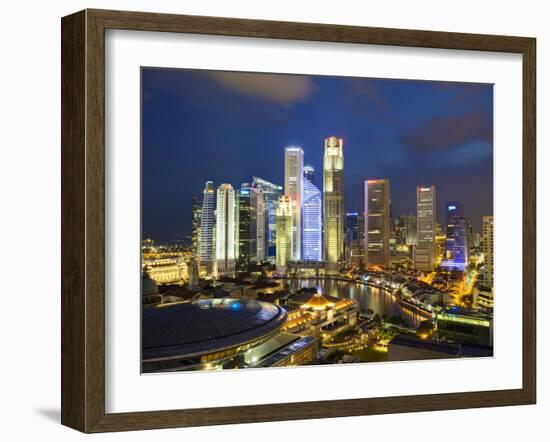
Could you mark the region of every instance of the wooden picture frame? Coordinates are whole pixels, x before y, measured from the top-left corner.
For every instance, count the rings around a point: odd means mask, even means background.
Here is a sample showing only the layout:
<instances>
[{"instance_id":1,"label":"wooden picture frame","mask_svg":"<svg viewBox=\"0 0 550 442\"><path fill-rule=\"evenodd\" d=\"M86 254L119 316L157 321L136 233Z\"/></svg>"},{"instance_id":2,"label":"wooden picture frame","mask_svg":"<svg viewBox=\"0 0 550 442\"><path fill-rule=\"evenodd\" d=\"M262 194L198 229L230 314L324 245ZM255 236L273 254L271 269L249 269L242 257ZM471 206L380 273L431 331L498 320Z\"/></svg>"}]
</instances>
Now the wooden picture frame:
<instances>
[{"instance_id":1,"label":"wooden picture frame","mask_svg":"<svg viewBox=\"0 0 550 442\"><path fill-rule=\"evenodd\" d=\"M61 423L84 432L99 432L317 418L530 404L536 401L536 153L535 147L536 85L536 42L534 38L316 24L98 10L86 10L62 18L62 406ZM293 403L109 414L105 412L105 158L105 29L116 29L316 41L501 52L521 54L523 59L523 358L523 385L519 389Z\"/></svg>"}]
</instances>

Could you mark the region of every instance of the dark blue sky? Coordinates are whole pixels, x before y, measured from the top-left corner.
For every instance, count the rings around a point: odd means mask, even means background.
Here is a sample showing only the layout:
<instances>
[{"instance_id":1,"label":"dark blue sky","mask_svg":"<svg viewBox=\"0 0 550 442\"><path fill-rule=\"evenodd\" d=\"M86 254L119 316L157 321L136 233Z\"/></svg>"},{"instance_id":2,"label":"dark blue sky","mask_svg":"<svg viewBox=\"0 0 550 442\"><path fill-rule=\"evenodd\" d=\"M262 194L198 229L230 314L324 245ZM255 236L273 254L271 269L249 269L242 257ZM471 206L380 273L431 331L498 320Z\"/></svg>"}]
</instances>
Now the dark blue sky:
<instances>
[{"instance_id":1,"label":"dark blue sky","mask_svg":"<svg viewBox=\"0 0 550 442\"><path fill-rule=\"evenodd\" d=\"M487 84L263 74L192 70L144 68L142 74L142 187L143 235L162 241L181 238L190 234L192 195L201 196L205 180L212 180L217 185L226 182L238 187L255 175L282 185L284 145L301 145L304 150L306 163L316 168L316 183L322 191L323 139L333 134L344 139L345 201L347 210L362 210L362 181L367 178L389 178L394 216L415 211L416 185L436 185L439 222L444 222L444 203L448 200L460 200L476 231L480 230L482 215L493 214L493 86Z\"/></svg>"}]
</instances>

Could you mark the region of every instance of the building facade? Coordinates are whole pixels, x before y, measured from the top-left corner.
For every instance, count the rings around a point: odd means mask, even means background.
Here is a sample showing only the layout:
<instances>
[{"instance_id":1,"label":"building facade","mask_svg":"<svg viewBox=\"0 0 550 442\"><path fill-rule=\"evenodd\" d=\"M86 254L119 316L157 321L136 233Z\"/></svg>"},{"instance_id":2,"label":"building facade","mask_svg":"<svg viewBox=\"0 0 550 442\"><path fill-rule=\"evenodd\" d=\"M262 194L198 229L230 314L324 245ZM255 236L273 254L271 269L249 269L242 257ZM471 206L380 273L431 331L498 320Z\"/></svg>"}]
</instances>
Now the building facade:
<instances>
[{"instance_id":1,"label":"building facade","mask_svg":"<svg viewBox=\"0 0 550 442\"><path fill-rule=\"evenodd\" d=\"M293 201L289 196L284 195L279 198L279 200L276 212L276 239L277 243L276 248L276 262L277 270L281 272L286 271L287 264L292 261L293 243Z\"/></svg>"},{"instance_id":2,"label":"building facade","mask_svg":"<svg viewBox=\"0 0 550 442\"><path fill-rule=\"evenodd\" d=\"M376 180L365 180L364 185L365 228L365 251L367 266L374 265L389 267L390 257L389 243L390 235L390 184L388 179L378 179Z\"/></svg>"},{"instance_id":3,"label":"building facade","mask_svg":"<svg viewBox=\"0 0 550 442\"><path fill-rule=\"evenodd\" d=\"M199 256L199 274L202 276L211 276L213 272L214 262L214 250L213 246L215 219L214 217L215 201L215 193L213 181L206 181L203 195L200 229Z\"/></svg>"},{"instance_id":4,"label":"building facade","mask_svg":"<svg viewBox=\"0 0 550 442\"><path fill-rule=\"evenodd\" d=\"M417 244L414 251L414 266L417 270L430 271L434 270L435 252L436 207L436 191L435 186L417 186Z\"/></svg>"},{"instance_id":5,"label":"building facade","mask_svg":"<svg viewBox=\"0 0 550 442\"><path fill-rule=\"evenodd\" d=\"M304 178L303 195L302 220L303 227L302 234L302 261L322 261L322 237L323 233L322 218L322 195L319 189L307 178Z\"/></svg>"},{"instance_id":6,"label":"building facade","mask_svg":"<svg viewBox=\"0 0 550 442\"><path fill-rule=\"evenodd\" d=\"M343 139L332 136L325 139L324 144L323 197L324 220L323 224L324 228L324 259L328 266L333 270L337 270L339 265L344 259L344 172Z\"/></svg>"},{"instance_id":7,"label":"building facade","mask_svg":"<svg viewBox=\"0 0 550 442\"><path fill-rule=\"evenodd\" d=\"M286 196L290 197L293 206L292 211L293 216L292 227L293 241L292 260L301 260L301 254L302 242L301 238L302 228L302 201L303 197L304 153L301 147L297 146L289 146L285 148L284 171L285 175L284 192Z\"/></svg>"},{"instance_id":8,"label":"building facade","mask_svg":"<svg viewBox=\"0 0 550 442\"><path fill-rule=\"evenodd\" d=\"M446 228L445 255L441 265L445 269L464 271L468 263L468 224L464 214L463 208L460 202L456 201L446 202Z\"/></svg>"},{"instance_id":9,"label":"building facade","mask_svg":"<svg viewBox=\"0 0 550 442\"><path fill-rule=\"evenodd\" d=\"M216 221L216 273L218 277L229 276L233 276L236 269L236 254L237 250L236 237L236 207L235 191L230 184L221 184L217 190Z\"/></svg>"},{"instance_id":10,"label":"building facade","mask_svg":"<svg viewBox=\"0 0 550 442\"><path fill-rule=\"evenodd\" d=\"M483 273L484 285L492 289L494 288L494 231L493 216L483 216L482 220L483 224L483 242L484 264L484 269Z\"/></svg>"},{"instance_id":11,"label":"building facade","mask_svg":"<svg viewBox=\"0 0 550 442\"><path fill-rule=\"evenodd\" d=\"M192 243L191 245L192 249L192 253L194 257L198 257L200 252L200 233L201 229L202 207L202 202L199 197L194 196L192 199Z\"/></svg>"},{"instance_id":12,"label":"building facade","mask_svg":"<svg viewBox=\"0 0 550 442\"><path fill-rule=\"evenodd\" d=\"M265 239L264 252L264 259L272 263L275 263L276 255L276 211L279 198L283 193L283 187L270 182L261 178L253 176L252 188L253 187L262 191L263 198L265 222L264 235Z\"/></svg>"}]
</instances>

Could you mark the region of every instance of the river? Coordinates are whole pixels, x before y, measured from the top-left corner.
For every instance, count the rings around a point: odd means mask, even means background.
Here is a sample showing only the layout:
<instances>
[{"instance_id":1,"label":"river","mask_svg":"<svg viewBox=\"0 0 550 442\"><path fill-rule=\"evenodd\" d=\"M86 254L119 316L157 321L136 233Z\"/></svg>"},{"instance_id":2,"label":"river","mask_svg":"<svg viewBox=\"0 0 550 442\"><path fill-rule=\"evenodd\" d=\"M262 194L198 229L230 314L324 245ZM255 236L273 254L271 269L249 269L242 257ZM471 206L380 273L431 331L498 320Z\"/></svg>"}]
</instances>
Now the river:
<instances>
[{"instance_id":1,"label":"river","mask_svg":"<svg viewBox=\"0 0 550 442\"><path fill-rule=\"evenodd\" d=\"M321 293L333 296L339 298L348 298L355 301L359 304L360 312L365 313L369 309L381 316L385 315L394 316L402 316L407 322L409 327L417 328L422 320L425 320L421 316L401 307L398 303L396 298L390 293L378 288L357 283L331 279L288 279L287 282L289 290L295 291L304 287L316 287Z\"/></svg>"}]
</instances>

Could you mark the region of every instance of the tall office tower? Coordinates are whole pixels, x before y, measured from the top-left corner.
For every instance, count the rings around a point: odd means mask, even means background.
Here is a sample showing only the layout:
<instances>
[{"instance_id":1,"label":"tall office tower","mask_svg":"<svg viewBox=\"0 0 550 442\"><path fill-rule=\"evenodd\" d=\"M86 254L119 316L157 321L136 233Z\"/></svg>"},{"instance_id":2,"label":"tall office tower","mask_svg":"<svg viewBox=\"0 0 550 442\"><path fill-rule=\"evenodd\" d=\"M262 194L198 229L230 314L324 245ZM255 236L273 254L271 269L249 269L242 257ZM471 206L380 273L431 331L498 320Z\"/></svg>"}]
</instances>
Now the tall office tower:
<instances>
[{"instance_id":1,"label":"tall office tower","mask_svg":"<svg viewBox=\"0 0 550 442\"><path fill-rule=\"evenodd\" d=\"M260 262L265 260L265 207L261 188L256 188L245 182L237 192L236 207L236 217L237 235L236 239L237 249L237 269L240 271L247 271L250 262Z\"/></svg>"},{"instance_id":2,"label":"tall office tower","mask_svg":"<svg viewBox=\"0 0 550 442\"><path fill-rule=\"evenodd\" d=\"M435 186L426 187L422 186L417 186L417 244L414 251L414 266L417 270L428 271L432 271L434 267L435 255L435 241L436 219L436 191Z\"/></svg>"},{"instance_id":3,"label":"tall office tower","mask_svg":"<svg viewBox=\"0 0 550 442\"><path fill-rule=\"evenodd\" d=\"M279 199L276 211L276 243L276 262L277 270L281 272L285 272L288 262L292 260L293 244L293 223L294 205L291 197L284 195L279 198Z\"/></svg>"},{"instance_id":4,"label":"tall office tower","mask_svg":"<svg viewBox=\"0 0 550 442\"><path fill-rule=\"evenodd\" d=\"M212 181L206 181L203 193L202 211L201 215L199 257L199 274L202 276L211 276L214 269L213 261L214 263L214 248L213 244L214 238L214 229L215 223L214 212L215 196L214 185Z\"/></svg>"},{"instance_id":5,"label":"tall office tower","mask_svg":"<svg viewBox=\"0 0 550 442\"><path fill-rule=\"evenodd\" d=\"M413 246L417 244L417 218L414 214L405 215L405 242L408 247Z\"/></svg>"},{"instance_id":6,"label":"tall office tower","mask_svg":"<svg viewBox=\"0 0 550 442\"><path fill-rule=\"evenodd\" d=\"M218 277L225 276L232 276L235 272L235 257L237 248L235 239L236 235L236 226L235 217L236 213L235 202L235 192L233 188L230 184L221 184L217 190L216 221L216 272Z\"/></svg>"},{"instance_id":7,"label":"tall office tower","mask_svg":"<svg viewBox=\"0 0 550 442\"><path fill-rule=\"evenodd\" d=\"M324 259L327 264L327 270L332 271L338 270L338 264L342 262L344 258L344 176L343 139L332 136L324 140L323 200L324 216Z\"/></svg>"},{"instance_id":8,"label":"tall office tower","mask_svg":"<svg viewBox=\"0 0 550 442\"><path fill-rule=\"evenodd\" d=\"M252 200L251 190L245 187L238 190L236 202L236 211L237 235L236 239L237 249L237 270L243 272L248 271L249 266L255 245L256 239L256 207Z\"/></svg>"},{"instance_id":9,"label":"tall office tower","mask_svg":"<svg viewBox=\"0 0 550 442\"><path fill-rule=\"evenodd\" d=\"M199 257L200 249L200 232L201 228L202 206L202 202L199 197L193 196L192 201L192 255L195 259Z\"/></svg>"},{"instance_id":10,"label":"tall office tower","mask_svg":"<svg viewBox=\"0 0 550 442\"><path fill-rule=\"evenodd\" d=\"M297 261L301 259L301 251L302 245L301 240L302 224L301 219L303 192L303 185L304 153L301 147L290 146L285 148L285 174L284 193L291 198L293 205L293 246L292 259Z\"/></svg>"},{"instance_id":11,"label":"tall office tower","mask_svg":"<svg viewBox=\"0 0 550 442\"><path fill-rule=\"evenodd\" d=\"M358 269L362 269L364 266L364 217L363 213L353 212L348 212L345 216L345 254L346 262Z\"/></svg>"},{"instance_id":12,"label":"tall office tower","mask_svg":"<svg viewBox=\"0 0 550 442\"><path fill-rule=\"evenodd\" d=\"M445 253L441 266L446 269L464 271L468 263L468 236L467 221L464 215L463 208L460 202L454 201L446 202L446 230Z\"/></svg>"},{"instance_id":13,"label":"tall office tower","mask_svg":"<svg viewBox=\"0 0 550 442\"><path fill-rule=\"evenodd\" d=\"M358 239L358 234L359 212L347 212L345 215L345 226L344 230L345 240L344 238L345 256L346 260L349 260L351 256L352 242Z\"/></svg>"},{"instance_id":14,"label":"tall office tower","mask_svg":"<svg viewBox=\"0 0 550 442\"><path fill-rule=\"evenodd\" d=\"M484 284L492 289L494 286L494 227L493 216L482 216L483 226L483 242L484 264L484 269L483 274Z\"/></svg>"},{"instance_id":15,"label":"tall office tower","mask_svg":"<svg viewBox=\"0 0 550 442\"><path fill-rule=\"evenodd\" d=\"M367 266L374 265L389 267L390 259L389 243L390 235L390 183L388 179L378 179L376 180L365 180L364 185L365 230L365 250Z\"/></svg>"},{"instance_id":16,"label":"tall office tower","mask_svg":"<svg viewBox=\"0 0 550 442\"><path fill-rule=\"evenodd\" d=\"M252 187L261 190L263 197L265 222L264 233L265 240L264 251L264 259L272 263L275 263L276 255L276 211L279 198L283 193L283 187L258 177L253 177Z\"/></svg>"},{"instance_id":17,"label":"tall office tower","mask_svg":"<svg viewBox=\"0 0 550 442\"><path fill-rule=\"evenodd\" d=\"M322 261L322 195L318 188L306 177L303 183L303 193L302 222L303 226L302 237L302 260L307 261Z\"/></svg>"},{"instance_id":18,"label":"tall office tower","mask_svg":"<svg viewBox=\"0 0 550 442\"><path fill-rule=\"evenodd\" d=\"M303 170L304 174L304 178L308 180L313 184L315 184L315 170L313 166L309 165L305 165Z\"/></svg>"},{"instance_id":19,"label":"tall office tower","mask_svg":"<svg viewBox=\"0 0 550 442\"><path fill-rule=\"evenodd\" d=\"M466 225L467 239L467 251L468 261L470 261L473 254L473 249L475 248L474 241L474 235L473 228L471 222L469 218L465 218Z\"/></svg>"}]
</instances>

